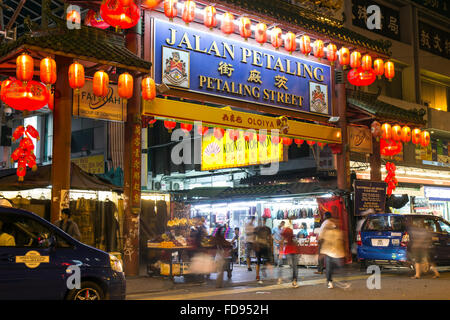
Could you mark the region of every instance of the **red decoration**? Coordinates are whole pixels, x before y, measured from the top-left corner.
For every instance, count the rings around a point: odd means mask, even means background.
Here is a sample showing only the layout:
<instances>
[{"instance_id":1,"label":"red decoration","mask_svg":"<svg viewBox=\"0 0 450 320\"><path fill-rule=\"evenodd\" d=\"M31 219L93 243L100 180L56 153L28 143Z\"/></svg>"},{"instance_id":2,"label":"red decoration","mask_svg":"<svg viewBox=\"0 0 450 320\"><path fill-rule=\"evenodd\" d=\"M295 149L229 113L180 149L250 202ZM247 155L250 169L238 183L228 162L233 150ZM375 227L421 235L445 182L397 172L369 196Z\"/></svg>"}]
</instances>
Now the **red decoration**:
<instances>
[{"instance_id":1,"label":"red decoration","mask_svg":"<svg viewBox=\"0 0 450 320\"><path fill-rule=\"evenodd\" d=\"M299 148L304 142L304 140L302 139L294 139L294 141Z\"/></svg>"},{"instance_id":2,"label":"red decoration","mask_svg":"<svg viewBox=\"0 0 450 320\"><path fill-rule=\"evenodd\" d=\"M234 18L233 14L229 12L225 12L222 17L221 29L223 33L227 34L231 34L234 33L234 27L235 29L234 22Z\"/></svg>"},{"instance_id":3,"label":"red decoration","mask_svg":"<svg viewBox=\"0 0 450 320\"><path fill-rule=\"evenodd\" d=\"M69 84L71 88L75 90L75 94L76 93L80 90L79 89L83 87L85 83L85 74L83 65L77 62L73 62L69 67L68 75L69 77Z\"/></svg>"},{"instance_id":4,"label":"red decoration","mask_svg":"<svg viewBox=\"0 0 450 320\"><path fill-rule=\"evenodd\" d=\"M118 93L121 98L126 99L130 99L133 95L133 78L129 73L125 72L126 73L121 74L118 79Z\"/></svg>"},{"instance_id":5,"label":"red decoration","mask_svg":"<svg viewBox=\"0 0 450 320\"><path fill-rule=\"evenodd\" d=\"M280 143L281 139L281 137L277 135L273 135L271 138L272 143L276 145Z\"/></svg>"},{"instance_id":6,"label":"red decoration","mask_svg":"<svg viewBox=\"0 0 450 320\"><path fill-rule=\"evenodd\" d=\"M381 130L381 124L377 121L373 121L371 125L371 132L373 137L377 139L378 142L379 138L379 136L380 138L382 133Z\"/></svg>"},{"instance_id":7,"label":"red decoration","mask_svg":"<svg viewBox=\"0 0 450 320\"><path fill-rule=\"evenodd\" d=\"M211 29L217 26L216 10L214 6L208 6L204 8L204 25L209 28Z\"/></svg>"},{"instance_id":8,"label":"red decoration","mask_svg":"<svg viewBox=\"0 0 450 320\"><path fill-rule=\"evenodd\" d=\"M320 148L323 149L326 144L327 143L319 142L317 143Z\"/></svg>"},{"instance_id":9,"label":"red decoration","mask_svg":"<svg viewBox=\"0 0 450 320\"><path fill-rule=\"evenodd\" d=\"M104 97L107 95L109 87L109 77L107 73L101 70L95 73L93 79L93 94L99 97Z\"/></svg>"},{"instance_id":10,"label":"red decoration","mask_svg":"<svg viewBox=\"0 0 450 320\"><path fill-rule=\"evenodd\" d=\"M310 37L306 35L302 35L300 39L300 50L303 54L307 55L311 52Z\"/></svg>"},{"instance_id":11,"label":"red decoration","mask_svg":"<svg viewBox=\"0 0 450 320\"><path fill-rule=\"evenodd\" d=\"M282 45L282 30L278 27L276 27L271 30L271 43L274 48L277 49Z\"/></svg>"},{"instance_id":12,"label":"red decoration","mask_svg":"<svg viewBox=\"0 0 450 320\"><path fill-rule=\"evenodd\" d=\"M331 65L334 65L334 63L337 59L337 46L331 43L327 46L327 58L331 63Z\"/></svg>"},{"instance_id":13,"label":"red decoration","mask_svg":"<svg viewBox=\"0 0 450 320\"><path fill-rule=\"evenodd\" d=\"M350 64L351 68L356 69L360 67L361 65L361 56L360 52L356 51L355 51L351 53L350 58Z\"/></svg>"},{"instance_id":14,"label":"red decoration","mask_svg":"<svg viewBox=\"0 0 450 320\"><path fill-rule=\"evenodd\" d=\"M412 132L412 140L413 144L419 144L421 140L421 130L417 128L415 128Z\"/></svg>"},{"instance_id":15,"label":"red decoration","mask_svg":"<svg viewBox=\"0 0 450 320\"><path fill-rule=\"evenodd\" d=\"M40 109L46 105L47 105L49 98L49 94L47 89L44 85L39 82L31 80L26 83L26 86L21 80L15 80L6 85L4 88L2 87L3 94L2 99L7 105L14 109L19 110L34 111Z\"/></svg>"},{"instance_id":16,"label":"red decoration","mask_svg":"<svg viewBox=\"0 0 450 320\"><path fill-rule=\"evenodd\" d=\"M13 80L12 80L9 79L5 80L1 82L0 97L1 100L4 101L4 99L6 92L6 88Z\"/></svg>"},{"instance_id":17,"label":"red decoration","mask_svg":"<svg viewBox=\"0 0 450 320\"><path fill-rule=\"evenodd\" d=\"M313 146L316 142L315 141L311 141L307 140L307 144L310 146Z\"/></svg>"},{"instance_id":18,"label":"red decoration","mask_svg":"<svg viewBox=\"0 0 450 320\"><path fill-rule=\"evenodd\" d=\"M248 17L244 17L240 19L239 28L240 35L246 40L252 35L251 25L251 21Z\"/></svg>"},{"instance_id":19,"label":"red decoration","mask_svg":"<svg viewBox=\"0 0 450 320\"><path fill-rule=\"evenodd\" d=\"M174 121L165 120L164 123L165 128L169 130L168 131L170 134L172 131L176 126L176 122Z\"/></svg>"},{"instance_id":20,"label":"red decoration","mask_svg":"<svg viewBox=\"0 0 450 320\"><path fill-rule=\"evenodd\" d=\"M29 55L25 53L22 53L16 60L16 76L18 80L25 82L32 80L34 73L34 63L33 58Z\"/></svg>"},{"instance_id":21,"label":"red decoration","mask_svg":"<svg viewBox=\"0 0 450 320\"><path fill-rule=\"evenodd\" d=\"M209 129L208 127L202 126L197 126L197 131L199 135L203 136L207 134Z\"/></svg>"},{"instance_id":22,"label":"red decoration","mask_svg":"<svg viewBox=\"0 0 450 320\"><path fill-rule=\"evenodd\" d=\"M141 86L142 96L144 100L153 100L156 96L156 87L155 82L151 77L147 76L148 77L143 78L141 82Z\"/></svg>"},{"instance_id":23,"label":"red decoration","mask_svg":"<svg viewBox=\"0 0 450 320\"><path fill-rule=\"evenodd\" d=\"M127 6L124 5L122 0L106 0L100 7L100 14L104 21L110 25L114 27L124 29L128 29L135 26L139 22L140 16L140 10L138 6L132 1L127 1Z\"/></svg>"},{"instance_id":24,"label":"red decoration","mask_svg":"<svg viewBox=\"0 0 450 320\"><path fill-rule=\"evenodd\" d=\"M288 146L290 146L292 144L293 140L292 138L284 137L283 136L282 141L283 145Z\"/></svg>"},{"instance_id":25,"label":"red decoration","mask_svg":"<svg viewBox=\"0 0 450 320\"><path fill-rule=\"evenodd\" d=\"M394 125L391 129L391 135L393 140L396 141L401 141L401 126L399 125Z\"/></svg>"},{"instance_id":26,"label":"red decoration","mask_svg":"<svg viewBox=\"0 0 450 320\"><path fill-rule=\"evenodd\" d=\"M313 53L316 58L320 59L324 57L324 44L322 40L317 39L314 43L313 46Z\"/></svg>"},{"instance_id":27,"label":"red decoration","mask_svg":"<svg viewBox=\"0 0 450 320\"><path fill-rule=\"evenodd\" d=\"M382 134L382 138L386 140L390 140L391 138L391 131L392 129L390 124L389 123L385 123L381 126Z\"/></svg>"},{"instance_id":28,"label":"red decoration","mask_svg":"<svg viewBox=\"0 0 450 320\"><path fill-rule=\"evenodd\" d=\"M254 137L254 133L250 131L246 131L245 133L244 131L244 138L246 142L252 141Z\"/></svg>"},{"instance_id":29,"label":"red decoration","mask_svg":"<svg viewBox=\"0 0 450 320\"><path fill-rule=\"evenodd\" d=\"M342 151L342 144L329 144L329 146L332 152L332 154L340 154Z\"/></svg>"},{"instance_id":30,"label":"red decoration","mask_svg":"<svg viewBox=\"0 0 450 320\"><path fill-rule=\"evenodd\" d=\"M288 32L285 36L284 45L286 50L291 54L296 50L297 43L296 42L296 36L294 33L290 32Z\"/></svg>"},{"instance_id":31,"label":"red decoration","mask_svg":"<svg viewBox=\"0 0 450 320\"><path fill-rule=\"evenodd\" d=\"M159 6L159 4L163 1L161 0L144 0L143 3L143 5L147 7L149 9L154 9Z\"/></svg>"},{"instance_id":32,"label":"red decoration","mask_svg":"<svg viewBox=\"0 0 450 320\"><path fill-rule=\"evenodd\" d=\"M265 134L257 134L257 139L260 143L264 143L266 141L267 137Z\"/></svg>"},{"instance_id":33,"label":"red decoration","mask_svg":"<svg viewBox=\"0 0 450 320\"><path fill-rule=\"evenodd\" d=\"M430 141L430 135L428 131L424 131L421 133L421 137L420 142L421 146L426 147L429 145Z\"/></svg>"},{"instance_id":34,"label":"red decoration","mask_svg":"<svg viewBox=\"0 0 450 320\"><path fill-rule=\"evenodd\" d=\"M382 138L380 141L380 153L385 156L392 156L396 155L401 152L403 147L401 142L399 141L395 141L391 139L385 140L387 139Z\"/></svg>"},{"instance_id":35,"label":"red decoration","mask_svg":"<svg viewBox=\"0 0 450 320\"><path fill-rule=\"evenodd\" d=\"M55 98L53 93L49 92L49 98L48 103L47 105L50 110L53 111L54 107L54 100Z\"/></svg>"},{"instance_id":36,"label":"red decoration","mask_svg":"<svg viewBox=\"0 0 450 320\"><path fill-rule=\"evenodd\" d=\"M178 0L165 0L164 3L164 12L166 16L167 17L172 21L177 15L177 6Z\"/></svg>"},{"instance_id":37,"label":"red decoration","mask_svg":"<svg viewBox=\"0 0 450 320\"><path fill-rule=\"evenodd\" d=\"M111 26L103 20L99 13L91 9L90 9L87 14L85 20L85 25L98 28L101 29L105 29Z\"/></svg>"},{"instance_id":38,"label":"red decoration","mask_svg":"<svg viewBox=\"0 0 450 320\"><path fill-rule=\"evenodd\" d=\"M217 140L218 138L218 140L222 139L225 133L225 129L221 128L214 128L213 133Z\"/></svg>"},{"instance_id":39,"label":"red decoration","mask_svg":"<svg viewBox=\"0 0 450 320\"><path fill-rule=\"evenodd\" d=\"M18 167L16 171L17 176L19 181L23 181L26 174L26 166L30 167L33 171L37 171L36 158L33 152L34 150L34 145L30 137L36 138L38 141L40 138L38 132L33 126L29 125L25 128L22 126L17 127L13 134L13 141L20 139L19 146L11 155L11 161L18 161Z\"/></svg>"},{"instance_id":40,"label":"red decoration","mask_svg":"<svg viewBox=\"0 0 450 320\"><path fill-rule=\"evenodd\" d=\"M40 81L47 85L51 85L55 83L57 79L56 66L56 61L49 57L42 59L40 63Z\"/></svg>"},{"instance_id":41,"label":"red decoration","mask_svg":"<svg viewBox=\"0 0 450 320\"><path fill-rule=\"evenodd\" d=\"M372 58L371 56L366 54L366 55L363 56L361 60L361 66L364 71L371 71L372 69Z\"/></svg>"},{"instance_id":42,"label":"red decoration","mask_svg":"<svg viewBox=\"0 0 450 320\"><path fill-rule=\"evenodd\" d=\"M231 139L236 142L239 137L240 133L238 129L229 129L228 131L227 129L230 139Z\"/></svg>"},{"instance_id":43,"label":"red decoration","mask_svg":"<svg viewBox=\"0 0 450 320\"><path fill-rule=\"evenodd\" d=\"M187 135L191 130L192 130L193 126L192 124L182 123L181 122L180 127Z\"/></svg>"},{"instance_id":44,"label":"red decoration","mask_svg":"<svg viewBox=\"0 0 450 320\"><path fill-rule=\"evenodd\" d=\"M341 47L341 48L339 51L339 61L340 65L344 66L348 65L350 60L350 56L349 49L345 47Z\"/></svg>"},{"instance_id":45,"label":"red decoration","mask_svg":"<svg viewBox=\"0 0 450 320\"><path fill-rule=\"evenodd\" d=\"M398 185L398 181L395 177L395 175L396 167L394 163L388 162L386 164L386 169L388 173L385 179L385 181L388 185L387 190L387 195L392 195L392 191L395 190L396 186Z\"/></svg>"},{"instance_id":46,"label":"red decoration","mask_svg":"<svg viewBox=\"0 0 450 320\"><path fill-rule=\"evenodd\" d=\"M71 10L73 11L68 12L66 16L66 21L68 21L72 23L73 24L81 24L81 17L80 13L76 10Z\"/></svg>"},{"instance_id":47,"label":"red decoration","mask_svg":"<svg viewBox=\"0 0 450 320\"><path fill-rule=\"evenodd\" d=\"M360 66L359 68L350 70L347 75L347 78L349 82L353 85L358 86L367 86L371 84L375 81L376 77L372 69L368 71L364 71Z\"/></svg>"},{"instance_id":48,"label":"red decoration","mask_svg":"<svg viewBox=\"0 0 450 320\"><path fill-rule=\"evenodd\" d=\"M158 119L153 118L155 117L150 117L148 120L148 125L151 129L153 127L157 120Z\"/></svg>"},{"instance_id":49,"label":"red decoration","mask_svg":"<svg viewBox=\"0 0 450 320\"><path fill-rule=\"evenodd\" d=\"M195 13L196 5L194 1L188 0L184 2L184 3L182 15L182 20L187 24L194 21L195 17Z\"/></svg>"},{"instance_id":50,"label":"red decoration","mask_svg":"<svg viewBox=\"0 0 450 320\"><path fill-rule=\"evenodd\" d=\"M256 26L255 36L255 40L262 45L263 44L267 42L267 25L263 23L258 23Z\"/></svg>"},{"instance_id":51,"label":"red decoration","mask_svg":"<svg viewBox=\"0 0 450 320\"><path fill-rule=\"evenodd\" d=\"M401 131L401 138L402 142L406 143L411 141L411 135L412 137L411 130L408 126L404 126Z\"/></svg>"},{"instance_id":52,"label":"red decoration","mask_svg":"<svg viewBox=\"0 0 450 320\"><path fill-rule=\"evenodd\" d=\"M373 69L379 80L381 77L384 73L384 63L382 59L379 58L375 60L373 65Z\"/></svg>"},{"instance_id":53,"label":"red decoration","mask_svg":"<svg viewBox=\"0 0 450 320\"><path fill-rule=\"evenodd\" d=\"M384 65L385 76L390 82L392 78L393 78L395 74L394 63L390 61L387 61Z\"/></svg>"}]
</instances>

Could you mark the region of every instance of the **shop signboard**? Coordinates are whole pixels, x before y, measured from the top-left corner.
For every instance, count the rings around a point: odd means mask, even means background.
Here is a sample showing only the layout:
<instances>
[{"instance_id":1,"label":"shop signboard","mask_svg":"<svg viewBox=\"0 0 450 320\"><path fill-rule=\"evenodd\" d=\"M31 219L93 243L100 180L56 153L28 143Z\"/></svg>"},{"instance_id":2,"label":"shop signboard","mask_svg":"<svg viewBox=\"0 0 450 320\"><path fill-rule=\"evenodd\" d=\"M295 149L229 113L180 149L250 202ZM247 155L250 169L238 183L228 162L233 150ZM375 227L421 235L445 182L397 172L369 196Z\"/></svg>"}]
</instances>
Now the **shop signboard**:
<instances>
[{"instance_id":1,"label":"shop signboard","mask_svg":"<svg viewBox=\"0 0 450 320\"><path fill-rule=\"evenodd\" d=\"M93 84L91 79L86 79L84 87L80 90L79 94L73 94L73 103L72 112L73 116L80 117L122 122L126 121L127 111L127 105L124 99L119 96L117 90L117 85L109 84L108 93L106 97L98 97L93 94Z\"/></svg>"},{"instance_id":2,"label":"shop signboard","mask_svg":"<svg viewBox=\"0 0 450 320\"><path fill-rule=\"evenodd\" d=\"M426 186L425 185L424 190L425 197L429 199L429 200L444 201L450 201L450 188L429 187Z\"/></svg>"},{"instance_id":3,"label":"shop signboard","mask_svg":"<svg viewBox=\"0 0 450 320\"><path fill-rule=\"evenodd\" d=\"M170 87L210 95L253 103L306 112L331 115L331 69L329 65L315 62L301 58L299 52L289 54L285 49L273 50L271 45L260 46L226 37L216 32L206 32L154 18L153 22L154 54L154 75L156 83L164 83Z\"/></svg>"},{"instance_id":4,"label":"shop signboard","mask_svg":"<svg viewBox=\"0 0 450 320\"><path fill-rule=\"evenodd\" d=\"M431 25L425 23L419 20L418 33L419 31L419 45L420 49L427 51L445 58L450 59L450 33Z\"/></svg>"},{"instance_id":5,"label":"shop signboard","mask_svg":"<svg viewBox=\"0 0 450 320\"><path fill-rule=\"evenodd\" d=\"M347 126L349 139L350 151L360 153L368 154L372 154L372 137L371 132L369 128L364 126Z\"/></svg>"},{"instance_id":6,"label":"shop signboard","mask_svg":"<svg viewBox=\"0 0 450 320\"><path fill-rule=\"evenodd\" d=\"M214 134L207 134L202 139L202 153L201 170L213 170L263 164L267 164L273 162L279 162L283 161L283 143L273 144L270 135L267 135L265 141L259 142L255 133L247 142L244 137L244 131L240 130L239 135L236 141L230 138L229 132L227 129L224 135L221 139L217 139Z\"/></svg>"},{"instance_id":7,"label":"shop signboard","mask_svg":"<svg viewBox=\"0 0 450 320\"><path fill-rule=\"evenodd\" d=\"M355 216L360 216L365 211L372 209L377 213L385 213L386 196L386 192L387 184L384 182L378 182L366 180L354 180L355 200Z\"/></svg>"},{"instance_id":8,"label":"shop signboard","mask_svg":"<svg viewBox=\"0 0 450 320\"><path fill-rule=\"evenodd\" d=\"M104 174L105 172L105 167L104 156L105 155L102 154L98 155L86 157L84 157L73 159L70 160L74 163L78 166L83 170L89 173L96 174Z\"/></svg>"}]
</instances>

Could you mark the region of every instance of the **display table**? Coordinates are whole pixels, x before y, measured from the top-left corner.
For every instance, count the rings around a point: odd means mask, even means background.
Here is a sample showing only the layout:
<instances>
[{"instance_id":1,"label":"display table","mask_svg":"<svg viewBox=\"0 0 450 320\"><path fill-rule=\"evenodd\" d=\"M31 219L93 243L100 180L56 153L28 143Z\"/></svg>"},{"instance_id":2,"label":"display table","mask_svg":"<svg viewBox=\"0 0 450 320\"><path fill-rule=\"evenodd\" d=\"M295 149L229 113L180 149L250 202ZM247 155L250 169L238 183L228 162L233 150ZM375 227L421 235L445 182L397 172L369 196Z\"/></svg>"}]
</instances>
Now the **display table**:
<instances>
[{"instance_id":1,"label":"display table","mask_svg":"<svg viewBox=\"0 0 450 320\"><path fill-rule=\"evenodd\" d=\"M168 247L158 247L153 244L147 243L148 250L159 251L164 251L170 253L169 260L170 261L166 261L169 265L169 271L166 275L173 280L175 276L184 274L183 273L183 268L180 266L183 266L182 255L184 251L192 250L194 247L190 246ZM173 256L175 252L176 252L178 256L177 260L180 267L180 271L179 269L176 273L174 273L173 262Z\"/></svg>"},{"instance_id":2,"label":"display table","mask_svg":"<svg viewBox=\"0 0 450 320\"><path fill-rule=\"evenodd\" d=\"M317 266L318 264L319 248L318 246L314 246L302 245L303 246L299 246L299 251L300 255L299 256L299 260L298 264L300 265L311 266Z\"/></svg>"}]
</instances>

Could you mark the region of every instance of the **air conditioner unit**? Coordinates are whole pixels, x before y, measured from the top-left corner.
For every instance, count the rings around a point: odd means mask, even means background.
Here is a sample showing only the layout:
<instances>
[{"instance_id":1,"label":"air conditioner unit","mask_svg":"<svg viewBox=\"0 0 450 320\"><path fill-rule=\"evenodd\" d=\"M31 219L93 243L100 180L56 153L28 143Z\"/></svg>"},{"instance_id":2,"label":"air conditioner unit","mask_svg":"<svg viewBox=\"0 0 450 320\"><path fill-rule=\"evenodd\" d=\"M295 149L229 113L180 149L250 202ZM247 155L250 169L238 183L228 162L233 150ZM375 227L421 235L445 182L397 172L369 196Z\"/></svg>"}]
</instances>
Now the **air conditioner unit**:
<instances>
[{"instance_id":1,"label":"air conditioner unit","mask_svg":"<svg viewBox=\"0 0 450 320\"><path fill-rule=\"evenodd\" d=\"M181 181L172 181L170 184L170 190L172 191L176 191L183 190L183 182Z\"/></svg>"}]
</instances>

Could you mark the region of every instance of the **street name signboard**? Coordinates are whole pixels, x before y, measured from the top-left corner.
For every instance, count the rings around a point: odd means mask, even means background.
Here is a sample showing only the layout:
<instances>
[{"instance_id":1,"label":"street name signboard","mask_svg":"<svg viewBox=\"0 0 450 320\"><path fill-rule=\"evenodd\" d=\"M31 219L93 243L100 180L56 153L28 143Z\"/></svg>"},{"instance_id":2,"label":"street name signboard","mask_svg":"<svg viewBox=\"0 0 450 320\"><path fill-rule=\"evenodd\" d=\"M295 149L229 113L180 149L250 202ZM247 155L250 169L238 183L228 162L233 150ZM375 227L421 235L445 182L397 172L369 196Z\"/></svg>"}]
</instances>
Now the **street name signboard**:
<instances>
[{"instance_id":1,"label":"street name signboard","mask_svg":"<svg viewBox=\"0 0 450 320\"><path fill-rule=\"evenodd\" d=\"M354 180L355 200L355 216L360 216L365 211L372 209L377 213L385 213L386 195L386 190L387 184L384 182L378 182L366 180Z\"/></svg>"}]
</instances>

